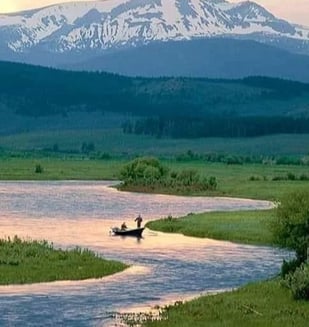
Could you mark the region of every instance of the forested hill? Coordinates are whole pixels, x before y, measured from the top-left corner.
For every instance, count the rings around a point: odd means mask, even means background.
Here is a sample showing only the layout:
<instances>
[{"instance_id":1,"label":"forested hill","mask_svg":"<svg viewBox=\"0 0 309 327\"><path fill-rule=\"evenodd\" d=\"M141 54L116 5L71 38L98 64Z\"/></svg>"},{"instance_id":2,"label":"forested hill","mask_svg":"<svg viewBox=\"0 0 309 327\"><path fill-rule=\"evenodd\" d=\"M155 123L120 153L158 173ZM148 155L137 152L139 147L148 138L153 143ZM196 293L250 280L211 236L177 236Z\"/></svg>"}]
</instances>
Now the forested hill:
<instances>
[{"instance_id":1,"label":"forested hill","mask_svg":"<svg viewBox=\"0 0 309 327\"><path fill-rule=\"evenodd\" d=\"M0 88L0 110L7 112L14 112L21 116L39 117L60 114L64 116L70 112L82 111L87 112L97 111L125 113L142 118L165 117L172 119L177 117L195 119L199 118L216 117L232 118L239 117L309 117L309 85L297 82L261 77L250 77L240 80L223 80L179 78L160 78L154 79L138 78L131 78L105 73L71 72L6 62L0 62L1 79Z\"/></svg>"}]
</instances>

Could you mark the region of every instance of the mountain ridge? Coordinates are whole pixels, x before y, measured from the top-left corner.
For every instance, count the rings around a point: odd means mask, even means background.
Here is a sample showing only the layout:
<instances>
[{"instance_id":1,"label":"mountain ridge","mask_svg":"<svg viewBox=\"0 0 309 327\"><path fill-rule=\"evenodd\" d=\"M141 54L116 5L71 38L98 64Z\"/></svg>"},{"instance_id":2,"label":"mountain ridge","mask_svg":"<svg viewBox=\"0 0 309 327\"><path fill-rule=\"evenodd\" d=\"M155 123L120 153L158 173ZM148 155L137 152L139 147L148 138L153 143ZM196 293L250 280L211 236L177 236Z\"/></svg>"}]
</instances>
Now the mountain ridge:
<instances>
[{"instance_id":1,"label":"mountain ridge","mask_svg":"<svg viewBox=\"0 0 309 327\"><path fill-rule=\"evenodd\" d=\"M105 0L107 1L73 2L50 6L38 9L0 16L0 48L14 53L25 54L37 51L45 51L52 54L59 54L77 52L92 52L112 49L114 50L148 44L154 41L184 40L217 36L244 37L251 39L259 37L261 42L270 42L275 39L284 37L305 43L309 42L309 28L305 28L275 17L275 16L258 4L248 1L237 3L230 3L224 0L126 0Z\"/></svg>"},{"instance_id":2,"label":"mountain ridge","mask_svg":"<svg viewBox=\"0 0 309 327\"><path fill-rule=\"evenodd\" d=\"M165 44L158 42L122 51L106 54L83 62L79 62L75 64L59 66L62 68L82 71L104 71L129 76L152 77L172 76L177 77L185 76L196 78L223 78L228 79L243 78L249 76L264 76L294 80L305 82L309 83L309 56L294 54L282 49L259 43L255 41L219 38L213 38L209 39L201 39L186 41L181 41L169 42ZM266 56L267 60L263 60Z\"/></svg>"}]
</instances>

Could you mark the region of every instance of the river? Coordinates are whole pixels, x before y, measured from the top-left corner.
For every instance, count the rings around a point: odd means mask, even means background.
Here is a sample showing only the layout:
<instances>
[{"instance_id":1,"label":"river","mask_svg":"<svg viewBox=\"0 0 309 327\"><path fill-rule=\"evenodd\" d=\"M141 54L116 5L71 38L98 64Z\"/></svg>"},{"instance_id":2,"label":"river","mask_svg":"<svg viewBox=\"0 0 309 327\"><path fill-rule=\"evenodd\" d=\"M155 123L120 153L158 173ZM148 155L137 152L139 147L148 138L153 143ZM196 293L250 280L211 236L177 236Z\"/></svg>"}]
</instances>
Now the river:
<instances>
[{"instance_id":1,"label":"river","mask_svg":"<svg viewBox=\"0 0 309 327\"><path fill-rule=\"evenodd\" d=\"M110 227L119 226L124 220L130 228L135 226L134 219L140 213L146 221L170 215L176 217L190 213L220 210L268 209L273 205L267 201L221 198L187 197L120 192L110 186L112 182L96 182L63 181L59 182L0 182L0 236L4 237L17 235L24 238L43 239L53 242L55 246L66 248L78 246L90 248L104 257L122 261L132 265L126 271L101 279L81 281L67 281L26 285L0 286L0 326L116 326L111 313L138 310L206 293L228 290L252 281L261 280L275 275L287 253L278 249L267 247L257 247L207 239L200 239L145 230L142 239L124 238L110 235Z\"/></svg>"}]
</instances>

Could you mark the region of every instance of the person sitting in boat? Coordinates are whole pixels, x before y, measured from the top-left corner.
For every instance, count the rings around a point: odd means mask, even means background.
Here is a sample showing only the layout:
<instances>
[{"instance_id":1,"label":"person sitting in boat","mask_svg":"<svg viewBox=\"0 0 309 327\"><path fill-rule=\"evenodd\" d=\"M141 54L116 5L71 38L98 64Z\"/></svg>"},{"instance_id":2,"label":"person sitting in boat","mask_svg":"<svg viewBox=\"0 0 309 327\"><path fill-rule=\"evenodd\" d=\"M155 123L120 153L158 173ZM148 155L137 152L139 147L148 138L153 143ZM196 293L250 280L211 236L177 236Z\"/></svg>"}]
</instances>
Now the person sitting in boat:
<instances>
[{"instance_id":1,"label":"person sitting in boat","mask_svg":"<svg viewBox=\"0 0 309 327\"><path fill-rule=\"evenodd\" d=\"M121 230L126 230L127 228L127 226L125 222L123 222L121 226Z\"/></svg>"},{"instance_id":2,"label":"person sitting in boat","mask_svg":"<svg viewBox=\"0 0 309 327\"><path fill-rule=\"evenodd\" d=\"M137 228L141 228L141 224L143 220L140 214L135 218L135 222L137 222Z\"/></svg>"}]
</instances>

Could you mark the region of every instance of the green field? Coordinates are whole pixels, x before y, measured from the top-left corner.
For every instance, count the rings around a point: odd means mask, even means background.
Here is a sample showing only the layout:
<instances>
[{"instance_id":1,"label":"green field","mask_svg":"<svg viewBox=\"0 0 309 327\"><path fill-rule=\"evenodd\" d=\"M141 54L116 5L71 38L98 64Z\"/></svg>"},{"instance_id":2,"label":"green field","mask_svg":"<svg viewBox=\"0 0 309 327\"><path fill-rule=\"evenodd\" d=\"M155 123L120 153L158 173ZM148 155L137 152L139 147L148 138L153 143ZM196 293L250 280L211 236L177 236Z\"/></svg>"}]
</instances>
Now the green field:
<instances>
[{"instance_id":1,"label":"green field","mask_svg":"<svg viewBox=\"0 0 309 327\"><path fill-rule=\"evenodd\" d=\"M77 248L70 250L55 249L52 245L45 241L34 241L22 240L16 237L12 239L0 239L0 285L35 283L62 280L79 280L93 278L99 278L124 270L127 266L119 262L105 260L89 250Z\"/></svg>"},{"instance_id":2,"label":"green field","mask_svg":"<svg viewBox=\"0 0 309 327\"><path fill-rule=\"evenodd\" d=\"M86 130L48 131L20 133L0 137L0 147L13 150L26 150L30 151L50 148L57 144L60 150L71 152L79 152L83 142L92 142L95 146L95 150L119 156L151 155L162 157L179 155L185 153L189 150L199 154L212 153L219 153L243 155L266 156L302 156L309 153L309 134L295 135L275 135L259 137L245 138L217 138L185 139L172 139L164 138L160 139L150 136L127 134L123 134L121 129L91 129Z\"/></svg>"},{"instance_id":3,"label":"green field","mask_svg":"<svg viewBox=\"0 0 309 327\"><path fill-rule=\"evenodd\" d=\"M0 166L1 164L0 177L1 180L113 180L118 178L120 167L122 166L123 162L119 160L109 160L105 161L101 160L92 160L80 158L75 159L57 158L11 158L5 157L7 158L0 158ZM36 173L35 171L38 164L43 168L43 173Z\"/></svg>"},{"instance_id":4,"label":"green field","mask_svg":"<svg viewBox=\"0 0 309 327\"><path fill-rule=\"evenodd\" d=\"M271 232L269 227L274 218L275 210L264 210L262 211L248 211L226 212L214 212L199 214L191 214L185 217L179 218L166 218L150 222L146 225L151 229L169 233L180 233L189 236L231 241L242 243L260 245L274 245Z\"/></svg>"}]
</instances>

